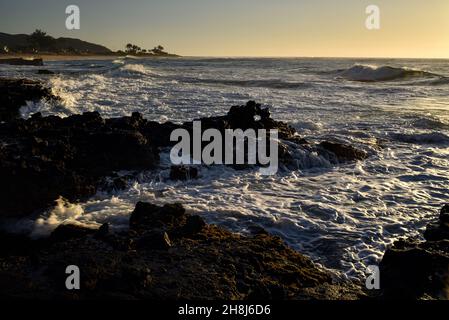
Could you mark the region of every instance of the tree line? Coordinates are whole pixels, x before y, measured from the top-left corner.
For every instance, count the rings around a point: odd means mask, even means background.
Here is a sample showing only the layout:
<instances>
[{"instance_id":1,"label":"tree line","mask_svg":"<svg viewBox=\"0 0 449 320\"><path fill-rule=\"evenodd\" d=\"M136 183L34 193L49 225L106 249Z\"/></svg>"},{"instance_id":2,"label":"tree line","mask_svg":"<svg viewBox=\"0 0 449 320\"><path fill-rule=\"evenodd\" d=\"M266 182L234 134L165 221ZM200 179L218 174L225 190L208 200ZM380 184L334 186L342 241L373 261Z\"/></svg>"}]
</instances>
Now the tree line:
<instances>
[{"instance_id":1,"label":"tree line","mask_svg":"<svg viewBox=\"0 0 449 320\"><path fill-rule=\"evenodd\" d=\"M137 55L141 54L160 55L164 55L169 54L163 50L165 50L164 46L159 45L155 47L152 49L143 49L135 44L129 43L125 45L125 51L123 51L127 54Z\"/></svg>"}]
</instances>

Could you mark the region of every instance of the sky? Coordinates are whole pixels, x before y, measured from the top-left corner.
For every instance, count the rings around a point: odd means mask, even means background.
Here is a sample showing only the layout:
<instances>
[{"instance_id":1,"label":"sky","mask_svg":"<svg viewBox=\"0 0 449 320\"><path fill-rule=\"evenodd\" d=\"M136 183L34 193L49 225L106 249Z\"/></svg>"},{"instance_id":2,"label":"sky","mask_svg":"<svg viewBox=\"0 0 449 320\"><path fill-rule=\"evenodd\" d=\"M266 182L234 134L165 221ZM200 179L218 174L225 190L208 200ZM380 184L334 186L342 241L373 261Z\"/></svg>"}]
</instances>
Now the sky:
<instances>
[{"instance_id":1,"label":"sky","mask_svg":"<svg viewBox=\"0 0 449 320\"><path fill-rule=\"evenodd\" d=\"M217 56L364 57L390 57L449 58L449 0L126 0L0 0L0 32L13 33L31 33L34 29L39 28L56 37L72 37L104 45L114 50L122 49L128 41L144 48L152 48L161 43L169 52L187 56ZM80 8L80 30L67 30L65 26L66 15L65 7L74 4ZM364 24L368 16L365 11L367 5L377 5L380 10L380 30L368 30Z\"/></svg>"}]
</instances>

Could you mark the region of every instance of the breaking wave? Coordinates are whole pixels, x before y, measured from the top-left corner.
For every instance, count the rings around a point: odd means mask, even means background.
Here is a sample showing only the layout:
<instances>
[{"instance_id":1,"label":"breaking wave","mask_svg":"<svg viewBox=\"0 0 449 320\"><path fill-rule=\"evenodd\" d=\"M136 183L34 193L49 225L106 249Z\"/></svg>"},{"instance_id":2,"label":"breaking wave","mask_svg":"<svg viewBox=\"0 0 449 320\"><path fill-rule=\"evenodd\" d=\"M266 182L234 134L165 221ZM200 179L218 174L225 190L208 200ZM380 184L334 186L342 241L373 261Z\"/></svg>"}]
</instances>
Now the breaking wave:
<instances>
[{"instance_id":1,"label":"breaking wave","mask_svg":"<svg viewBox=\"0 0 449 320\"><path fill-rule=\"evenodd\" d=\"M118 69L118 72L121 74L126 74L124 75L130 74L149 75L154 74L151 69L141 64L126 64L124 65Z\"/></svg>"},{"instance_id":2,"label":"breaking wave","mask_svg":"<svg viewBox=\"0 0 449 320\"><path fill-rule=\"evenodd\" d=\"M367 65L360 65L358 64L340 73L339 76L349 80L355 81L366 82L376 82L398 80L403 80L416 78L431 77L435 77L439 75L424 71L402 67L380 66L382 67Z\"/></svg>"},{"instance_id":3,"label":"breaking wave","mask_svg":"<svg viewBox=\"0 0 449 320\"><path fill-rule=\"evenodd\" d=\"M79 224L78 219L83 215L84 211L80 205L76 204L72 204L61 198L56 201L56 206L51 210L43 216L36 220L31 233L31 238L38 238L48 236L58 225L66 223Z\"/></svg>"}]
</instances>

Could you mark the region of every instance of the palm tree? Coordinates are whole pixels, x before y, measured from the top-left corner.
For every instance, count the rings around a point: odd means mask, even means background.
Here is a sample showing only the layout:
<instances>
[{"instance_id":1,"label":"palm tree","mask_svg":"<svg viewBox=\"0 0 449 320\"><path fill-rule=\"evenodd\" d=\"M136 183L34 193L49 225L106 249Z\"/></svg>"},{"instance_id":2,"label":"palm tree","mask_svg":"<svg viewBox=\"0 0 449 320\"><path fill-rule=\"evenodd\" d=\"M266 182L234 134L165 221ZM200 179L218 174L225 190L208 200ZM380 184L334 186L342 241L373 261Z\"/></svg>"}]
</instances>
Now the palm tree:
<instances>
[{"instance_id":1,"label":"palm tree","mask_svg":"<svg viewBox=\"0 0 449 320\"><path fill-rule=\"evenodd\" d=\"M130 53L131 53L132 49L133 49L133 45L131 43L127 43L129 44L126 44L125 48L126 48L125 52Z\"/></svg>"},{"instance_id":2,"label":"palm tree","mask_svg":"<svg viewBox=\"0 0 449 320\"><path fill-rule=\"evenodd\" d=\"M129 54L137 54L141 52L142 50L142 48L134 44L129 43L126 45L126 49L125 52Z\"/></svg>"},{"instance_id":3,"label":"palm tree","mask_svg":"<svg viewBox=\"0 0 449 320\"><path fill-rule=\"evenodd\" d=\"M158 46L153 49L152 48L153 53L158 54L162 54L166 53L164 51L164 47L160 45L158 45Z\"/></svg>"}]
</instances>

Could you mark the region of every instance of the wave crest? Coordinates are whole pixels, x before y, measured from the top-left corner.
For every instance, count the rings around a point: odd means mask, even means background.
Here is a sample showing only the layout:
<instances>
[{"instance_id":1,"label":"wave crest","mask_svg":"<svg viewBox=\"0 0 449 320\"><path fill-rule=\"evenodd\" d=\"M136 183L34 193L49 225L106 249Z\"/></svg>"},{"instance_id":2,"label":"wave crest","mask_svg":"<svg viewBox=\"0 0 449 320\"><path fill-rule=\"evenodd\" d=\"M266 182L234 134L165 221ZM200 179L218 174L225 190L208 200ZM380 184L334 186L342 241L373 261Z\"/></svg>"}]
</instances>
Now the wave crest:
<instances>
[{"instance_id":1,"label":"wave crest","mask_svg":"<svg viewBox=\"0 0 449 320\"><path fill-rule=\"evenodd\" d=\"M433 77L438 76L438 75L428 72L420 70L412 69L404 67L379 66L363 65L358 64L340 73L340 77L342 77L352 81L369 82L391 81L394 80L403 80L412 78Z\"/></svg>"},{"instance_id":2,"label":"wave crest","mask_svg":"<svg viewBox=\"0 0 449 320\"><path fill-rule=\"evenodd\" d=\"M114 75L120 76L139 75L151 75L155 74L151 69L141 64L126 64L115 70L114 71Z\"/></svg>"}]
</instances>

